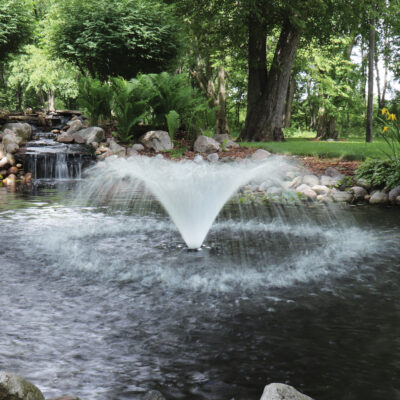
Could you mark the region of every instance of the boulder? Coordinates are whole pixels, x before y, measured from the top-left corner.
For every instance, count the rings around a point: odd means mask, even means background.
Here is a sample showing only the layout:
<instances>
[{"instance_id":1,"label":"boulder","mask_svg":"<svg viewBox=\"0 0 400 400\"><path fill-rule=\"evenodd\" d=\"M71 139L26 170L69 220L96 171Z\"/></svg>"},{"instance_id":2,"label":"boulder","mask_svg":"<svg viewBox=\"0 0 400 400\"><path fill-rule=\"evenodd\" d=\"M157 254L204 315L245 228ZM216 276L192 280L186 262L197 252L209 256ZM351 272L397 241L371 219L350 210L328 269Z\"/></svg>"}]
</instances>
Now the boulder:
<instances>
[{"instance_id":1,"label":"boulder","mask_svg":"<svg viewBox=\"0 0 400 400\"><path fill-rule=\"evenodd\" d=\"M302 180L302 184L303 183L311 187L314 186L319 185L319 178L315 175L305 175Z\"/></svg>"},{"instance_id":2,"label":"boulder","mask_svg":"<svg viewBox=\"0 0 400 400\"><path fill-rule=\"evenodd\" d=\"M126 154L129 157L135 156L139 155L138 151L136 150L132 147L131 147L127 149Z\"/></svg>"},{"instance_id":3,"label":"boulder","mask_svg":"<svg viewBox=\"0 0 400 400\"><path fill-rule=\"evenodd\" d=\"M340 176L332 177L326 175L322 175L320 178L320 184L326 186L335 186L341 179L341 177Z\"/></svg>"},{"instance_id":4,"label":"boulder","mask_svg":"<svg viewBox=\"0 0 400 400\"><path fill-rule=\"evenodd\" d=\"M212 138L202 135L198 136L194 144L194 150L195 152L204 153L213 153L217 152L221 150L220 145L217 141Z\"/></svg>"},{"instance_id":5,"label":"boulder","mask_svg":"<svg viewBox=\"0 0 400 400\"><path fill-rule=\"evenodd\" d=\"M154 390L152 390L145 394L145 395L143 398L143 400L165 400L165 398L161 393L161 392Z\"/></svg>"},{"instance_id":6,"label":"boulder","mask_svg":"<svg viewBox=\"0 0 400 400\"><path fill-rule=\"evenodd\" d=\"M113 154L117 155L119 157L125 157L126 155L126 149L122 146L121 146L114 140L110 140L109 145L109 147Z\"/></svg>"},{"instance_id":7,"label":"boulder","mask_svg":"<svg viewBox=\"0 0 400 400\"><path fill-rule=\"evenodd\" d=\"M271 153L266 150L262 149L258 149L250 157L252 161L261 161L266 159L271 156Z\"/></svg>"},{"instance_id":8,"label":"boulder","mask_svg":"<svg viewBox=\"0 0 400 400\"><path fill-rule=\"evenodd\" d=\"M18 151L19 147L20 144L23 143L23 139L15 134L14 132L8 129L5 129L2 141L3 148L6 153L8 153L12 154Z\"/></svg>"},{"instance_id":9,"label":"boulder","mask_svg":"<svg viewBox=\"0 0 400 400\"><path fill-rule=\"evenodd\" d=\"M217 162L219 159L218 153L212 153L207 156L207 160L210 162Z\"/></svg>"},{"instance_id":10,"label":"boulder","mask_svg":"<svg viewBox=\"0 0 400 400\"><path fill-rule=\"evenodd\" d=\"M71 134L76 132L83 128L83 125L81 120L80 119L76 119L68 122L67 124L69 127L67 131L67 133Z\"/></svg>"},{"instance_id":11,"label":"boulder","mask_svg":"<svg viewBox=\"0 0 400 400\"><path fill-rule=\"evenodd\" d=\"M353 193L355 201L356 200L363 200L364 198L368 193L366 189L360 186L354 186L349 189L350 194L351 193Z\"/></svg>"},{"instance_id":12,"label":"boulder","mask_svg":"<svg viewBox=\"0 0 400 400\"><path fill-rule=\"evenodd\" d=\"M389 192L388 197L389 201L394 204L395 202L396 204L396 199L399 195L400 197L400 186L398 186L394 188Z\"/></svg>"},{"instance_id":13,"label":"boulder","mask_svg":"<svg viewBox=\"0 0 400 400\"><path fill-rule=\"evenodd\" d=\"M135 143L132 147L132 149L138 152L140 151L144 151L145 149L143 145L138 143L136 145Z\"/></svg>"},{"instance_id":14,"label":"boulder","mask_svg":"<svg viewBox=\"0 0 400 400\"><path fill-rule=\"evenodd\" d=\"M367 190L371 189L372 186L370 182L363 178L359 178L361 179L358 179L356 183L358 187L359 186L362 187Z\"/></svg>"},{"instance_id":15,"label":"boulder","mask_svg":"<svg viewBox=\"0 0 400 400\"><path fill-rule=\"evenodd\" d=\"M265 386L262 396L260 400L311 400L313 399L301 393L292 387L288 385L279 383L273 383Z\"/></svg>"},{"instance_id":16,"label":"boulder","mask_svg":"<svg viewBox=\"0 0 400 400\"><path fill-rule=\"evenodd\" d=\"M400 205L400 196L399 196L397 197L396 198L396 202L395 203L396 205Z\"/></svg>"},{"instance_id":17,"label":"boulder","mask_svg":"<svg viewBox=\"0 0 400 400\"><path fill-rule=\"evenodd\" d=\"M72 143L74 142L74 138L71 134L67 133L63 133L57 137L57 141L60 143L66 143L64 144Z\"/></svg>"},{"instance_id":18,"label":"boulder","mask_svg":"<svg viewBox=\"0 0 400 400\"><path fill-rule=\"evenodd\" d=\"M336 190L332 193L332 197L334 201L339 202L351 202L353 199L353 195L350 193L349 192Z\"/></svg>"},{"instance_id":19,"label":"boulder","mask_svg":"<svg viewBox=\"0 0 400 400\"><path fill-rule=\"evenodd\" d=\"M3 126L3 130L9 129L10 130L15 133L15 135L21 138L22 142L26 142L30 140L32 136L32 127L30 124L26 123L8 123Z\"/></svg>"},{"instance_id":20,"label":"boulder","mask_svg":"<svg viewBox=\"0 0 400 400\"><path fill-rule=\"evenodd\" d=\"M341 179L343 176L337 169L332 167L328 167L325 171L324 175L331 177L335 177L340 176Z\"/></svg>"},{"instance_id":21,"label":"boulder","mask_svg":"<svg viewBox=\"0 0 400 400\"><path fill-rule=\"evenodd\" d=\"M2 371L0 374L0 399L5 400L45 400L44 396L38 388L28 381L19 376L15 374L9 373Z\"/></svg>"},{"instance_id":22,"label":"boulder","mask_svg":"<svg viewBox=\"0 0 400 400\"><path fill-rule=\"evenodd\" d=\"M308 198L312 200L315 200L317 197L317 193L313 190L312 190L310 186L305 184L301 184L301 185L297 187L296 192L301 193Z\"/></svg>"},{"instance_id":23,"label":"boulder","mask_svg":"<svg viewBox=\"0 0 400 400\"><path fill-rule=\"evenodd\" d=\"M369 201L370 204L384 204L388 203L389 199L389 197L387 193L380 191L374 191L376 192L372 193L370 198Z\"/></svg>"},{"instance_id":24,"label":"boulder","mask_svg":"<svg viewBox=\"0 0 400 400\"><path fill-rule=\"evenodd\" d=\"M86 144L90 144L94 142L98 142L97 143L101 142L105 140L105 134L103 129L99 127L90 127L79 131L79 135L86 140Z\"/></svg>"},{"instance_id":25,"label":"boulder","mask_svg":"<svg viewBox=\"0 0 400 400\"><path fill-rule=\"evenodd\" d=\"M173 150L173 145L170 138L169 134L165 131L158 130L156 131L150 131L145 134L140 140L143 145L148 149L152 149L157 152L164 151Z\"/></svg>"},{"instance_id":26,"label":"boulder","mask_svg":"<svg viewBox=\"0 0 400 400\"><path fill-rule=\"evenodd\" d=\"M312 190L316 192L319 195L327 195L330 191L330 190L327 186L321 185L314 185L316 186L312 186Z\"/></svg>"},{"instance_id":27,"label":"boulder","mask_svg":"<svg viewBox=\"0 0 400 400\"><path fill-rule=\"evenodd\" d=\"M300 176L295 177L290 183L289 182L288 188L295 188L302 184L302 177Z\"/></svg>"},{"instance_id":28,"label":"boulder","mask_svg":"<svg viewBox=\"0 0 400 400\"><path fill-rule=\"evenodd\" d=\"M228 134L215 134L213 138L219 143L221 144L221 147L230 148L236 148L240 147L239 144L235 143Z\"/></svg>"},{"instance_id":29,"label":"boulder","mask_svg":"<svg viewBox=\"0 0 400 400\"><path fill-rule=\"evenodd\" d=\"M73 137L75 143L80 144L85 144L86 142L86 140L78 133L76 132L72 134L72 138ZM67 133L68 135L68 132Z\"/></svg>"}]
</instances>

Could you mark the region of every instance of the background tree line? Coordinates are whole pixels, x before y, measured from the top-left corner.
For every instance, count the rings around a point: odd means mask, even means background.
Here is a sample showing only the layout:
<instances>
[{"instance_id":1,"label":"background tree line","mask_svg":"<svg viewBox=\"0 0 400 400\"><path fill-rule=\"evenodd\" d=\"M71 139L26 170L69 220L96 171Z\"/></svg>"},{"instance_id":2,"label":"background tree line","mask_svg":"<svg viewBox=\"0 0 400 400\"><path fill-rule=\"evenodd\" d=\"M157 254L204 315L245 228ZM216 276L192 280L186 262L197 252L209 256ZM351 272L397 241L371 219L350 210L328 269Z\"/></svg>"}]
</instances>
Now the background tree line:
<instances>
[{"instance_id":1,"label":"background tree line","mask_svg":"<svg viewBox=\"0 0 400 400\"><path fill-rule=\"evenodd\" d=\"M179 117L187 119L185 129L193 129L193 121L187 116L196 114L196 124L205 131L231 134L247 141L283 140L297 130L312 130L321 139L335 138L352 134L367 134L367 140L371 140L371 125L381 109L389 106L396 112L400 97L393 84L400 76L399 44L400 32L400 0L275 0L267 2L260 0L205 0L201 2L190 0L4 0L0 5L0 107L15 110L38 107L50 109L89 106L82 79L92 80L94 88L99 83L111 86L114 78L123 78L134 91L135 82L145 82L144 75L170 72L162 78L172 80L165 86L174 93L183 92L182 84L190 89L190 99L196 112L185 109ZM167 116L174 106L168 104L162 118L150 106L146 114L147 121L167 125ZM137 122L144 118L140 112L134 114L132 105L131 119ZM134 102L147 101L136 94Z\"/></svg>"}]
</instances>

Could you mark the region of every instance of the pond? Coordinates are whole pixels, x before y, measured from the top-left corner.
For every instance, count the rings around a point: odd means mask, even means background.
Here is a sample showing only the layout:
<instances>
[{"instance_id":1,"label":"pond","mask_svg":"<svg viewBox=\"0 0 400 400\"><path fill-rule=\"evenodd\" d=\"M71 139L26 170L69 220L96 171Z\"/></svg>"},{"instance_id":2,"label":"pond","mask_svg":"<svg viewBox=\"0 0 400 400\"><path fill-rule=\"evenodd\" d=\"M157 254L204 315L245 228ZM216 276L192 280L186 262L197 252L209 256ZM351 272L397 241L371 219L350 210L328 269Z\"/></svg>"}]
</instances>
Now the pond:
<instances>
[{"instance_id":1,"label":"pond","mask_svg":"<svg viewBox=\"0 0 400 400\"><path fill-rule=\"evenodd\" d=\"M149 200L145 210L124 210L106 205L86 206L74 201L77 189L63 186L24 193L10 193L0 187L0 222L3 234L0 249L0 270L2 281L0 295L0 369L20 374L35 383L47 397L72 394L87 400L140 399L149 388L159 390L169 399L259 399L265 385L272 382L287 383L318 400L356 399L397 399L400 394L400 245L400 214L396 208L297 206L282 207L242 205L232 202L225 206L200 251L188 251L174 225L154 201Z\"/></svg>"}]
</instances>

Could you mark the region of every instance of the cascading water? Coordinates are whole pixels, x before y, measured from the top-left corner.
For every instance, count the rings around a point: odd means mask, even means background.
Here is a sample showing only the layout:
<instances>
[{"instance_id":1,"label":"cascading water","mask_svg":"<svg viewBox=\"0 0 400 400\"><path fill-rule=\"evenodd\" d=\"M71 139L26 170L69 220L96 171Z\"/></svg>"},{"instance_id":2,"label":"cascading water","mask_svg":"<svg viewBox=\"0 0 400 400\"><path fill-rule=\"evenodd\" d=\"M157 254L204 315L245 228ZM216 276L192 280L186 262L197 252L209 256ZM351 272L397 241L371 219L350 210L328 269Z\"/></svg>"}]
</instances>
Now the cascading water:
<instances>
[{"instance_id":1,"label":"cascading water","mask_svg":"<svg viewBox=\"0 0 400 400\"><path fill-rule=\"evenodd\" d=\"M139 188L143 184L159 201L177 227L187 245L191 249L197 249L201 246L213 222L224 205L239 188L250 181L269 180L270 184L280 185L289 165L283 158L274 157L264 162L241 162L218 164L188 161L175 162L163 159L144 157L132 157L128 159L119 159L111 158L93 168L89 173L91 180L89 187L84 189L85 195L94 200L101 199L105 196L120 197L123 192L125 196L125 203L128 204Z\"/></svg>"},{"instance_id":2,"label":"cascading water","mask_svg":"<svg viewBox=\"0 0 400 400\"><path fill-rule=\"evenodd\" d=\"M34 180L63 180L80 179L82 175L82 171L84 167L90 164L92 158L89 149L85 146L74 144L68 144L58 143L55 139L57 135L47 132L35 132L36 140L27 143L24 152L18 156L25 166L26 170L32 173Z\"/></svg>"}]
</instances>

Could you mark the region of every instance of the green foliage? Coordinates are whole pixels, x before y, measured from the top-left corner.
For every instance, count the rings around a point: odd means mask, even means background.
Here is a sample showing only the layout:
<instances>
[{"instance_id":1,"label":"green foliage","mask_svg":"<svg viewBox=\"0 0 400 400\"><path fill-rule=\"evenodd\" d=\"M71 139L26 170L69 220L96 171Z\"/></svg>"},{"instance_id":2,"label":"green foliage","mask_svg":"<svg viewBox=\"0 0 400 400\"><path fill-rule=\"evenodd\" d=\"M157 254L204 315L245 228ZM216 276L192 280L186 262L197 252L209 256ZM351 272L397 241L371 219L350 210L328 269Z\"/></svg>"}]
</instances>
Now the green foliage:
<instances>
[{"instance_id":1,"label":"green foliage","mask_svg":"<svg viewBox=\"0 0 400 400\"><path fill-rule=\"evenodd\" d=\"M400 185L400 160L396 159L386 160L372 160L368 160L359 166L355 174L356 178L363 178L370 182L375 187L385 188L389 189Z\"/></svg>"},{"instance_id":2,"label":"green foliage","mask_svg":"<svg viewBox=\"0 0 400 400\"><path fill-rule=\"evenodd\" d=\"M395 114L391 114L387 108L382 108L382 115L385 116L385 119L380 119L383 125L383 128L381 134L388 146L388 151L384 151L390 160L400 160L400 127L397 121L397 118Z\"/></svg>"},{"instance_id":3,"label":"green foliage","mask_svg":"<svg viewBox=\"0 0 400 400\"><path fill-rule=\"evenodd\" d=\"M32 18L31 11L26 0L2 0L0 3L0 61L4 60L8 55L18 50L22 44L28 40L32 32L30 21Z\"/></svg>"},{"instance_id":4,"label":"green foliage","mask_svg":"<svg viewBox=\"0 0 400 400\"><path fill-rule=\"evenodd\" d=\"M79 82L79 95L78 100L80 105L84 107L90 118L91 125L97 125L100 119L106 119L111 117L111 111L112 91L110 85L107 83L102 83L99 79L86 78L82 78Z\"/></svg>"},{"instance_id":5,"label":"green foliage","mask_svg":"<svg viewBox=\"0 0 400 400\"><path fill-rule=\"evenodd\" d=\"M121 76L125 78L132 78L139 72L159 72L167 68L178 54L179 42L177 32L177 24L174 20L170 8L157 0L71 0L55 2L49 14L49 23L46 28L47 41L53 53L58 56L66 59L75 64L83 71L87 69L93 77L97 77L104 81L111 76Z\"/></svg>"},{"instance_id":6,"label":"green foliage","mask_svg":"<svg viewBox=\"0 0 400 400\"><path fill-rule=\"evenodd\" d=\"M133 126L141 122L146 115L148 111L147 99L145 95L145 92L139 80L133 78L131 81L127 81L122 78L111 78L111 87L113 96L112 103L112 108L115 119L118 123L116 136L118 136L119 140L125 143L129 142L133 136L131 133Z\"/></svg>"},{"instance_id":7,"label":"green foliage","mask_svg":"<svg viewBox=\"0 0 400 400\"><path fill-rule=\"evenodd\" d=\"M168 130L171 140L173 140L174 136L180 125L180 117L178 113L174 110L171 110L166 116Z\"/></svg>"}]
</instances>

